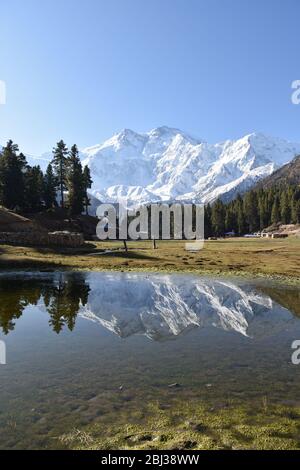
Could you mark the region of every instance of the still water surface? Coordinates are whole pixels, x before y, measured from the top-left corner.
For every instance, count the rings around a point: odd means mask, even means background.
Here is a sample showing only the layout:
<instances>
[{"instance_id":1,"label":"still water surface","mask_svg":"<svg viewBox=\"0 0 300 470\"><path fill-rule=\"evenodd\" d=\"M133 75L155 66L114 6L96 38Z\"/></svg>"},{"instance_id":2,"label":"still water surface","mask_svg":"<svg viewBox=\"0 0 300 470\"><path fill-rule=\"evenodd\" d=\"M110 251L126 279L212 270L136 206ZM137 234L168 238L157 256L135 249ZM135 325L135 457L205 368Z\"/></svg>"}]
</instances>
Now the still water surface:
<instances>
[{"instance_id":1,"label":"still water surface","mask_svg":"<svg viewBox=\"0 0 300 470\"><path fill-rule=\"evenodd\" d=\"M105 418L107 422L115 420L125 411L129 416L139 412L147 413L147 403L155 400L167 405L174 393L186 400L197 397L215 407L226 399L254 403L265 397L271 402L299 406L300 367L291 364L291 343L300 337L300 289L266 282L206 278L187 275L127 274L123 273L1 273L0 278L0 340L5 341L7 350L7 365L0 367L0 448L57 448L61 446L57 438L75 428L80 428ZM176 383L181 387L169 387Z\"/></svg>"}]
</instances>

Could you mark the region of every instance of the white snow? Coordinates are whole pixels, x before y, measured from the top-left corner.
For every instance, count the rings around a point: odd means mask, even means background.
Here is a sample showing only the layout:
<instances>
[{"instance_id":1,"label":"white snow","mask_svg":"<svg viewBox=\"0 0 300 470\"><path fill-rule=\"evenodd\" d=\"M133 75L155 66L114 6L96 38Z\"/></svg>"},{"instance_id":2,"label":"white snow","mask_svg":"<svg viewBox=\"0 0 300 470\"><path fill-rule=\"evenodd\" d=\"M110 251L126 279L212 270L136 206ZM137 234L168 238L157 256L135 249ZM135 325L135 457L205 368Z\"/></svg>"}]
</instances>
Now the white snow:
<instances>
[{"instance_id":1,"label":"white snow","mask_svg":"<svg viewBox=\"0 0 300 470\"><path fill-rule=\"evenodd\" d=\"M233 197L239 192L244 192L260 179L271 174L275 169L292 160L295 156L300 154L300 143L292 143L285 140L269 137L260 133L253 133L235 141L227 141L211 145L201 139L196 139L178 129L170 128L165 126L154 129L147 133L140 134L128 129L123 130L103 143L81 150L82 163L90 167L93 183L90 193L97 200L108 202L117 202L120 196L136 204L160 201L181 200L200 202L210 202L221 196L228 199ZM38 157L26 156L30 165L39 164L44 170L51 158L51 152Z\"/></svg>"},{"instance_id":2,"label":"white snow","mask_svg":"<svg viewBox=\"0 0 300 470\"><path fill-rule=\"evenodd\" d=\"M83 163L90 167L93 180L92 194L96 197L100 193L102 200L116 202L121 195L134 203L145 203L153 201L185 200L200 202L214 201L219 196L232 197L250 187L260 179L271 174L274 170L293 159L300 151L300 144L269 137L259 133L248 135L236 141L228 141L216 144L211 144L193 138L178 129L161 127L144 134L138 134L129 130L124 130L102 144L82 150Z\"/></svg>"}]
</instances>

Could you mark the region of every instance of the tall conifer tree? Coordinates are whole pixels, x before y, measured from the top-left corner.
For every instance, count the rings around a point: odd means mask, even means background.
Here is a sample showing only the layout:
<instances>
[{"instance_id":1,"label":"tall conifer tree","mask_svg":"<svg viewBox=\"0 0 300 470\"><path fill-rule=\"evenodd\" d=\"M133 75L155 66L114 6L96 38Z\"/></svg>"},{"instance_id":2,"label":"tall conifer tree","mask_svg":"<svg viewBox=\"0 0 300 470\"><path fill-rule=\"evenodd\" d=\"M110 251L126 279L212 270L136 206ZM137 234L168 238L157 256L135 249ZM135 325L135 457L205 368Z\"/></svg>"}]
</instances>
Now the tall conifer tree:
<instances>
[{"instance_id":1,"label":"tall conifer tree","mask_svg":"<svg viewBox=\"0 0 300 470\"><path fill-rule=\"evenodd\" d=\"M44 176L43 193L43 198L45 203L45 207L48 209L55 207L56 203L56 198L57 180L54 174L52 165L50 163L47 168L46 172Z\"/></svg>"},{"instance_id":2,"label":"tall conifer tree","mask_svg":"<svg viewBox=\"0 0 300 470\"><path fill-rule=\"evenodd\" d=\"M60 199L61 207L64 208L64 191L66 187L67 159L68 151L66 144L61 139L53 150L53 155L52 164L54 168L54 172L57 179L57 183L60 194Z\"/></svg>"},{"instance_id":3,"label":"tall conifer tree","mask_svg":"<svg viewBox=\"0 0 300 470\"><path fill-rule=\"evenodd\" d=\"M92 181L90 173L90 170L88 166L85 166L83 171L84 191L84 203L86 214L87 216L88 214L88 208L90 204L90 200L88 196L88 189L90 189L92 185Z\"/></svg>"},{"instance_id":4,"label":"tall conifer tree","mask_svg":"<svg viewBox=\"0 0 300 470\"><path fill-rule=\"evenodd\" d=\"M13 143L10 139L7 144L3 149L0 158L0 203L10 209L21 209L24 204L24 173L26 166L26 158L22 153L18 154L19 149L17 145Z\"/></svg>"},{"instance_id":5,"label":"tall conifer tree","mask_svg":"<svg viewBox=\"0 0 300 470\"><path fill-rule=\"evenodd\" d=\"M82 213L84 207L83 203L84 199L84 181L81 162L80 161L78 149L76 145L73 145L69 154L67 161L67 172L66 185L68 192L68 204L69 210L71 215L77 215Z\"/></svg>"}]
</instances>

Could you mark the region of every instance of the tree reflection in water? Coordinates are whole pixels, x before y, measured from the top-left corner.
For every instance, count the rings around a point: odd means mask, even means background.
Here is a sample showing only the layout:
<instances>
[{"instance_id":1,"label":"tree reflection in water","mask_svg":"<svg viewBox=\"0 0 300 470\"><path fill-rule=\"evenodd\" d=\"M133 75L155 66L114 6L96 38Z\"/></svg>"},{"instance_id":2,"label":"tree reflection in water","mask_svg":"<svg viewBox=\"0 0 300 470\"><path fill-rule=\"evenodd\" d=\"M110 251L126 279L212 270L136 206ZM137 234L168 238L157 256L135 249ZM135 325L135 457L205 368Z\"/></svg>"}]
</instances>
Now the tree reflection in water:
<instances>
[{"instance_id":1,"label":"tree reflection in water","mask_svg":"<svg viewBox=\"0 0 300 470\"><path fill-rule=\"evenodd\" d=\"M81 306L87 303L90 287L86 281L85 276L80 273L74 275L74 273L60 273L52 279L48 278L43 280L36 278L20 279L8 278L0 280L0 328L5 335L14 330L15 326L15 321L21 317L26 307L30 305L35 306L42 302L50 316L49 323L54 332L59 333L66 327L71 331L74 329L76 318Z\"/></svg>"}]
</instances>

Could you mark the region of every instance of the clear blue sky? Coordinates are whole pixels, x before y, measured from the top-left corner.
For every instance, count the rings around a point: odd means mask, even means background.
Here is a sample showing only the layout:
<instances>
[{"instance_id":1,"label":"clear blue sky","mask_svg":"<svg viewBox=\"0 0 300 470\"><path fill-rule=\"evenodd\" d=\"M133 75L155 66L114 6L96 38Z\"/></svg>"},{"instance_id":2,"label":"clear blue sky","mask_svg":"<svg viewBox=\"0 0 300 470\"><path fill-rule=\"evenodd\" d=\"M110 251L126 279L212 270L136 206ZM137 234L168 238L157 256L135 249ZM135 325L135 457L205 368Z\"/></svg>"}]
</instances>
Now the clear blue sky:
<instances>
[{"instance_id":1,"label":"clear blue sky","mask_svg":"<svg viewBox=\"0 0 300 470\"><path fill-rule=\"evenodd\" d=\"M7 83L7 104L0 107L0 143L12 138L24 151L36 154L50 150L57 139L64 138L68 144L75 142L81 147L98 143L125 127L142 132L161 125L178 127L210 142L239 137L254 130L300 142L300 107L291 103L291 82L300 78L299 43L300 0L0 0L0 78Z\"/></svg>"}]
</instances>

